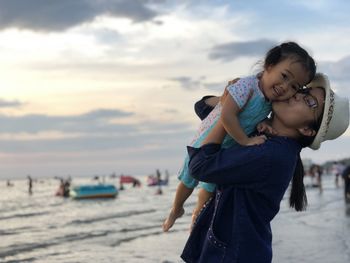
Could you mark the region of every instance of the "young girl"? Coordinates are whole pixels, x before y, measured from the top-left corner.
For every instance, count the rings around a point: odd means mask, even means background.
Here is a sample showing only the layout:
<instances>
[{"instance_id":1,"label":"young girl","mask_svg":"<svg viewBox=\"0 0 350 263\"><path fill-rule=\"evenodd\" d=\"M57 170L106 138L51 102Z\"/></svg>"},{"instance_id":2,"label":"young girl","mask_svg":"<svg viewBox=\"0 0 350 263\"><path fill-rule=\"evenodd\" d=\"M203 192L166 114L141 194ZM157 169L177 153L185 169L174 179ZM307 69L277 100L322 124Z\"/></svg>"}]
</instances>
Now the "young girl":
<instances>
[{"instance_id":1,"label":"young girl","mask_svg":"<svg viewBox=\"0 0 350 263\"><path fill-rule=\"evenodd\" d=\"M271 111L271 102L286 100L294 96L296 92L311 81L314 77L316 69L315 63L312 57L302 48L297 44L293 42L287 42L275 47L268 51L264 61L263 71L256 75L242 78L232 85L228 86L227 90L230 96L226 96L224 101L218 104L210 114L203 120L195 137L192 141L191 146L199 148L203 140L215 125L220 117L228 136L226 136L222 145L225 149L236 143L247 146L261 144L265 142L266 136L259 136L250 138L246 135L254 131L258 123L264 120ZM191 194L194 188L198 185L198 181L191 176L188 169L189 156L187 155L179 174L180 182L178 186L172 208L167 218L163 224L163 231L168 231L179 217L183 215L184 211L183 204ZM208 200L215 188L213 184L202 183L197 206L200 207Z\"/></svg>"}]
</instances>

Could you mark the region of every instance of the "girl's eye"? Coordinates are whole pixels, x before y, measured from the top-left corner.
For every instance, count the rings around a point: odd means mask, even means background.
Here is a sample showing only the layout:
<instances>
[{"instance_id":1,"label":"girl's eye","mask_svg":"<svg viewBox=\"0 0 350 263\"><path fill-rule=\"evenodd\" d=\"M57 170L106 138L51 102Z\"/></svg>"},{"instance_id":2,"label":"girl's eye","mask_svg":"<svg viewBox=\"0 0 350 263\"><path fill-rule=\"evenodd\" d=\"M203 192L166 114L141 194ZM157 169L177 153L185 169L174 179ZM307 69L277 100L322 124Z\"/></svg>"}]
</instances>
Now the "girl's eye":
<instances>
[{"instance_id":1,"label":"girl's eye","mask_svg":"<svg viewBox=\"0 0 350 263\"><path fill-rule=\"evenodd\" d=\"M283 79L286 80L288 79L288 76L286 74L282 73L281 74Z\"/></svg>"}]
</instances>

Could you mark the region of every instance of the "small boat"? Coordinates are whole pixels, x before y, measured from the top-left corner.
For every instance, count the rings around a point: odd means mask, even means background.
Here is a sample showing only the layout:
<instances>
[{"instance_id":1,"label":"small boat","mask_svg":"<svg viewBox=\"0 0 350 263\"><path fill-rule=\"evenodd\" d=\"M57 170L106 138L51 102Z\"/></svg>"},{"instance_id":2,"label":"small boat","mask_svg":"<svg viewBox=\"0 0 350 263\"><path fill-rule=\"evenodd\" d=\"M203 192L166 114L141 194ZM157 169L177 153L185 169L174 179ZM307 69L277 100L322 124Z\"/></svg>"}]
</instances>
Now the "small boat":
<instances>
[{"instance_id":1,"label":"small boat","mask_svg":"<svg viewBox=\"0 0 350 263\"><path fill-rule=\"evenodd\" d=\"M154 176L148 176L147 181L147 185L150 186L164 186L168 185L169 179L167 176L165 179L162 179L158 180L158 178Z\"/></svg>"},{"instance_id":2,"label":"small boat","mask_svg":"<svg viewBox=\"0 0 350 263\"><path fill-rule=\"evenodd\" d=\"M70 191L70 196L74 199L79 199L100 198L115 198L118 193L117 189L114 185L106 184L102 184L98 185L85 185L77 186L73 187Z\"/></svg>"}]
</instances>

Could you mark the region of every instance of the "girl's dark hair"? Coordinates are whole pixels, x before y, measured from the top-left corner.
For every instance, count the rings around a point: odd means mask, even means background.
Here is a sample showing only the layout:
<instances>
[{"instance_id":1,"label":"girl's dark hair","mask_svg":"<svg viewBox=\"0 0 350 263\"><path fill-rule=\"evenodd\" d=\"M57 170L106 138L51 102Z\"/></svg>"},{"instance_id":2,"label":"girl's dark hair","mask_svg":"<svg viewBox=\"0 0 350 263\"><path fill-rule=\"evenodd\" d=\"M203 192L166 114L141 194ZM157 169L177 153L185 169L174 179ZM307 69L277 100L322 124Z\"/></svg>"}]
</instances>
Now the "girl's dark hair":
<instances>
[{"instance_id":1,"label":"girl's dark hair","mask_svg":"<svg viewBox=\"0 0 350 263\"><path fill-rule=\"evenodd\" d=\"M277 64L285 59L293 56L296 60L295 62L301 63L309 75L309 82L314 78L316 71L316 65L314 59L309 55L307 51L300 47L297 43L293 42L286 42L274 47L267 52L264 62L264 69L268 68L269 66L273 66Z\"/></svg>"}]
</instances>

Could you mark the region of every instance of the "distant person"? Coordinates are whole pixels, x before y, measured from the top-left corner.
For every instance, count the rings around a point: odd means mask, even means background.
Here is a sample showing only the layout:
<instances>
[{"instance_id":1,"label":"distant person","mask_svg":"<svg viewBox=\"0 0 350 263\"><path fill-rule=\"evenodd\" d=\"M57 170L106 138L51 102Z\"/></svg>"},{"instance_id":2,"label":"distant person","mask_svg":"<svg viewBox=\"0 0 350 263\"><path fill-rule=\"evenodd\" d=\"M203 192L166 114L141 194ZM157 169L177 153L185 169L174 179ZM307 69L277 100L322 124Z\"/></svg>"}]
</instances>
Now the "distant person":
<instances>
[{"instance_id":1,"label":"distant person","mask_svg":"<svg viewBox=\"0 0 350 263\"><path fill-rule=\"evenodd\" d=\"M335 176L335 184L336 188L339 188L340 184L339 183L339 178L340 178L345 167L342 162L338 162L336 160L333 164L332 169L332 171Z\"/></svg>"},{"instance_id":2,"label":"distant person","mask_svg":"<svg viewBox=\"0 0 350 263\"><path fill-rule=\"evenodd\" d=\"M316 67L313 58L302 48L297 44L293 42L287 42L274 47L266 54L262 71L258 74L242 78L226 88L225 92L230 95L225 96L225 100L217 104L213 110L203 121L200 127L190 145L194 147L199 147L204 139L213 128L218 121L222 122L227 132L227 135L222 145L225 149L235 144L245 146L249 146L263 144L266 139L266 135L260 135L252 137L248 137L256 128L256 126L266 118L271 111L271 102L287 100L296 94L298 90L307 84L314 78ZM190 174L188 168L190 156L186 155L183 166L182 166L178 177L180 181L178 185L170 213L163 224L163 231L168 231L179 217L183 216L184 210L183 205L198 184L198 180L194 179ZM215 189L215 184L202 183L198 198L198 202L203 204L212 194Z\"/></svg>"},{"instance_id":3,"label":"distant person","mask_svg":"<svg viewBox=\"0 0 350 263\"><path fill-rule=\"evenodd\" d=\"M15 185L9 180L8 179L6 183L7 187L11 187Z\"/></svg>"},{"instance_id":4,"label":"distant person","mask_svg":"<svg viewBox=\"0 0 350 263\"><path fill-rule=\"evenodd\" d=\"M135 187L140 187L141 185L141 183L138 179L134 178L133 179L132 185L135 189Z\"/></svg>"},{"instance_id":5,"label":"distant person","mask_svg":"<svg viewBox=\"0 0 350 263\"><path fill-rule=\"evenodd\" d=\"M63 188L63 196L65 197L69 197L70 191L71 179L70 177L64 181Z\"/></svg>"},{"instance_id":6,"label":"distant person","mask_svg":"<svg viewBox=\"0 0 350 263\"><path fill-rule=\"evenodd\" d=\"M169 178L170 176L168 170L165 170L165 179L164 180L166 184L169 182Z\"/></svg>"},{"instance_id":7,"label":"distant person","mask_svg":"<svg viewBox=\"0 0 350 263\"><path fill-rule=\"evenodd\" d=\"M28 191L30 195L34 192L32 192L33 185L33 181L30 175L27 176L28 182Z\"/></svg>"},{"instance_id":8,"label":"distant person","mask_svg":"<svg viewBox=\"0 0 350 263\"><path fill-rule=\"evenodd\" d=\"M159 185L155 194L158 195L162 195L163 193L161 186L162 185Z\"/></svg>"},{"instance_id":9,"label":"distant person","mask_svg":"<svg viewBox=\"0 0 350 263\"><path fill-rule=\"evenodd\" d=\"M311 177L316 180L316 182L315 186L319 188L319 192L322 193L323 191L322 182L322 178L323 170L321 166L317 164L315 164L311 166L310 171Z\"/></svg>"},{"instance_id":10,"label":"distant person","mask_svg":"<svg viewBox=\"0 0 350 263\"><path fill-rule=\"evenodd\" d=\"M160 184L161 180L161 173L159 169L156 170L156 175L157 183Z\"/></svg>"},{"instance_id":11,"label":"distant person","mask_svg":"<svg viewBox=\"0 0 350 263\"><path fill-rule=\"evenodd\" d=\"M156 171L156 177L158 188L156 192L157 195L161 195L163 192L161 187L162 181L161 177L161 173L158 168Z\"/></svg>"},{"instance_id":12,"label":"distant person","mask_svg":"<svg viewBox=\"0 0 350 263\"><path fill-rule=\"evenodd\" d=\"M346 202L349 203L350 203L350 165L348 165L344 170L342 174L343 180L344 178L344 197Z\"/></svg>"}]
</instances>

